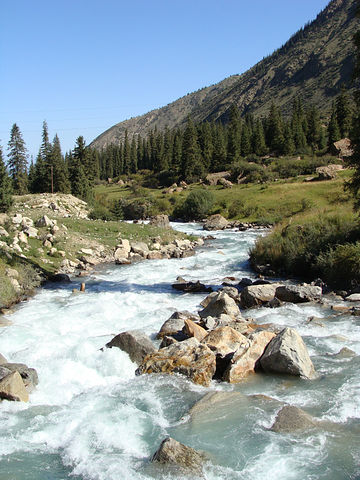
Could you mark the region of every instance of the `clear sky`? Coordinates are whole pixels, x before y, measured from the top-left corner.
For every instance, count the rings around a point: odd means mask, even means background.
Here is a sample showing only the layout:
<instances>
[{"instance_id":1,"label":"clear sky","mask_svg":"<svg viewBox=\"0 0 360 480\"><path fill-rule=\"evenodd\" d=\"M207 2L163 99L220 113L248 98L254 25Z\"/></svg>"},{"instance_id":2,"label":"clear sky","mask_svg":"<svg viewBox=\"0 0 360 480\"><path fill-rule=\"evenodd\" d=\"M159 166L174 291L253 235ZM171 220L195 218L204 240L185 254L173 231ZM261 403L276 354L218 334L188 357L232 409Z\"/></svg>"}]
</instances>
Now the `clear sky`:
<instances>
[{"instance_id":1,"label":"clear sky","mask_svg":"<svg viewBox=\"0 0 360 480\"><path fill-rule=\"evenodd\" d=\"M42 121L47 120L51 140L57 132L64 152L73 148L77 136L83 135L88 143L105 130L118 122L165 105L188 93L220 81L229 75L242 73L281 45L306 22L313 19L328 4L326 0L57 0L0 0L0 142L6 154L11 125L17 123L24 137L29 153L36 157L41 141Z\"/></svg>"}]
</instances>

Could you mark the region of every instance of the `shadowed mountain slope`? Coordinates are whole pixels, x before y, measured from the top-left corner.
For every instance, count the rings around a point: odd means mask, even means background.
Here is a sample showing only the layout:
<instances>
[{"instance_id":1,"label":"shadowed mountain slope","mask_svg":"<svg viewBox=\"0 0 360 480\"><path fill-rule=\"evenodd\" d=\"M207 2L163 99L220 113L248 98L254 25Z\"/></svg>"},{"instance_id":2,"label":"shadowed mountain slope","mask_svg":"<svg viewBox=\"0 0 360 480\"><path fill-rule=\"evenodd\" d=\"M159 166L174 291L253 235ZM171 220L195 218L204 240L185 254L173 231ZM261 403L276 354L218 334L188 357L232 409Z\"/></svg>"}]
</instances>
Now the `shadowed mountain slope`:
<instances>
[{"instance_id":1,"label":"shadowed mountain slope","mask_svg":"<svg viewBox=\"0 0 360 480\"><path fill-rule=\"evenodd\" d=\"M285 114L289 112L294 98L301 96L305 104L312 104L318 107L323 115L329 113L332 102L340 90L341 85L349 86L351 82L354 46L352 42L353 36L359 25L358 20L355 16L356 0L332 0L316 19L294 34L287 43L243 74L231 76L216 84L187 95L162 108L157 109L143 115L118 123L100 135L92 142L91 146L101 149L112 143L118 143L124 136L126 129L130 136L139 134L143 136L151 129L163 130L166 126L170 128L183 127L189 114L197 122L219 120L226 122L230 106L235 103L243 114L252 111L257 117L268 113L272 101L278 104Z\"/></svg>"}]
</instances>

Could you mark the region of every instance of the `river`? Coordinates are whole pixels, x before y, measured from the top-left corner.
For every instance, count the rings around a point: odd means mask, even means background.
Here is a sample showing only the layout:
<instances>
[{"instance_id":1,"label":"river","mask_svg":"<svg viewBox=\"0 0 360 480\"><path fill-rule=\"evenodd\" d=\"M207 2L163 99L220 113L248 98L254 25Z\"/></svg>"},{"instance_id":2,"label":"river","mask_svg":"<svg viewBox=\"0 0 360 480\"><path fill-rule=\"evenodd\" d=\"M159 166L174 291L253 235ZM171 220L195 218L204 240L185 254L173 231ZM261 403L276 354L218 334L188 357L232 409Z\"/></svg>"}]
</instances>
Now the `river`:
<instances>
[{"instance_id":1,"label":"river","mask_svg":"<svg viewBox=\"0 0 360 480\"><path fill-rule=\"evenodd\" d=\"M153 338L164 321L176 310L197 311L205 294L185 294L173 291L171 285L179 274L187 280L199 280L210 285L220 285L225 276L252 277L247 261L248 250L260 232L250 230L246 232L215 232L215 238L190 258L147 261L127 266L103 266L86 280L86 294L72 294L72 289L79 286L80 281L65 285L48 285L30 300L18 306L9 319L13 323L0 329L0 351L10 362L21 362L37 369L40 384L31 395L29 403L3 401L0 406L0 480L61 480L69 478L85 480L175 479L174 474L160 471L149 463L149 459L167 435L196 449L207 452L209 460L205 467L206 479L289 480L339 480L360 479L360 317L338 314L328 308L311 305L287 305L274 309L264 308L245 312L260 323L273 323L292 326L302 335L319 376L314 380L257 374L236 386L213 382L209 388L198 386L179 376L134 375L135 366L125 353L116 348L99 350L115 335L124 330L140 328ZM287 434L268 431L283 402L300 407L324 422L323 427L302 433ZM235 402L224 409L211 409L189 418L188 409L210 391L238 391L244 394L243 400ZM196 224L176 224L176 228L189 233L204 234ZM336 355L344 347L353 350L357 355ZM317 316L321 321L308 323L309 316Z\"/></svg>"}]
</instances>

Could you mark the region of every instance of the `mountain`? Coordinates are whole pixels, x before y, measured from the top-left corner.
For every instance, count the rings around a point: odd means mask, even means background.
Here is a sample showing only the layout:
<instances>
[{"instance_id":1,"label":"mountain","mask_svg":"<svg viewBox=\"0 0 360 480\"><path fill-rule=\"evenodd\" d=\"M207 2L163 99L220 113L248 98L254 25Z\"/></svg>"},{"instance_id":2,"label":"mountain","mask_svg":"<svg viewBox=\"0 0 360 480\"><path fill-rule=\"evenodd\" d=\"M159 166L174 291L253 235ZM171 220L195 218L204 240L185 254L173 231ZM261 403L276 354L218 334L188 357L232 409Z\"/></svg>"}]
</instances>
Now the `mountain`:
<instances>
[{"instance_id":1,"label":"mountain","mask_svg":"<svg viewBox=\"0 0 360 480\"><path fill-rule=\"evenodd\" d=\"M330 111L332 102L339 92L342 85L350 86L352 73L354 48L352 40L355 32L359 27L355 12L357 0L332 0L316 19L302 28L287 41L283 46L241 75L231 76L216 84L187 95L163 107L142 115L119 123L104 132L93 141L90 146L101 149L112 143L118 143L124 136L126 129L130 136L138 134L144 136L151 129L163 130L166 126L170 128L183 127L189 114L195 122L218 120L226 122L231 104L237 104L242 114L252 111L257 117L268 113L272 101L278 104L285 115L289 112L294 98L301 96L305 104L312 104L320 108L323 115Z\"/></svg>"}]
</instances>

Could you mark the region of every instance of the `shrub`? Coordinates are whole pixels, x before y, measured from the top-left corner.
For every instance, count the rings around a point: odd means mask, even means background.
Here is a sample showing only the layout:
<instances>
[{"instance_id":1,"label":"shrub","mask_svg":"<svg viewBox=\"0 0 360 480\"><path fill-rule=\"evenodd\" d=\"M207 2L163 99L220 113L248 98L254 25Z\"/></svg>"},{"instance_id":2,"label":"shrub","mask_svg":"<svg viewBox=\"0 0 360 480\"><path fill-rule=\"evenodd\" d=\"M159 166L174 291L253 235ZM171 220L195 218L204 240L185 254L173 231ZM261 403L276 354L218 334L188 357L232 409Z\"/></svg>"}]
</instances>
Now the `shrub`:
<instances>
[{"instance_id":1,"label":"shrub","mask_svg":"<svg viewBox=\"0 0 360 480\"><path fill-rule=\"evenodd\" d=\"M98 205L92 209L89 215L89 218L94 220L98 219L106 221L114 220L114 216L112 212L106 207L101 205Z\"/></svg>"},{"instance_id":2,"label":"shrub","mask_svg":"<svg viewBox=\"0 0 360 480\"><path fill-rule=\"evenodd\" d=\"M175 216L191 220L199 220L207 216L209 212L214 204L215 197L210 191L206 190L195 190L190 192L185 201L180 207L176 208L175 213L174 211Z\"/></svg>"}]
</instances>

